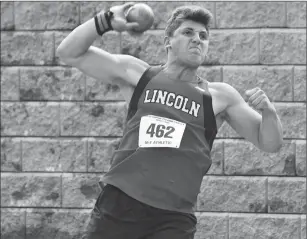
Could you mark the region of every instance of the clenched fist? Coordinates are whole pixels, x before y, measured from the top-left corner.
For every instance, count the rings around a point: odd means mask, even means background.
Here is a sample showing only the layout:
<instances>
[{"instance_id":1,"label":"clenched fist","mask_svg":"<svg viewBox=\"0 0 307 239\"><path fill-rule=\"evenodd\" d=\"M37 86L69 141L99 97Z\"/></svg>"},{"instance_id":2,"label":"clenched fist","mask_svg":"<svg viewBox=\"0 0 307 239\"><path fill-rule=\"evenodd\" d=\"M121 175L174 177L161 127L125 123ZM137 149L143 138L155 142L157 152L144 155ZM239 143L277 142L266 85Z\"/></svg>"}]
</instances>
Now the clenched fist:
<instances>
[{"instance_id":1,"label":"clenched fist","mask_svg":"<svg viewBox=\"0 0 307 239\"><path fill-rule=\"evenodd\" d=\"M136 4L133 2L129 2L122 5L119 5L111 7L110 9L113 13L114 14L111 20L111 24L114 30L119 32L128 31L132 31L136 28L140 26L139 25L137 22L127 22L126 15L126 13L130 7L134 6Z\"/></svg>"},{"instance_id":2,"label":"clenched fist","mask_svg":"<svg viewBox=\"0 0 307 239\"><path fill-rule=\"evenodd\" d=\"M270 101L265 92L258 87L245 91L245 95L247 99L248 104L252 107L257 110L262 111L266 109L273 110L275 111L275 109L273 105Z\"/></svg>"}]
</instances>

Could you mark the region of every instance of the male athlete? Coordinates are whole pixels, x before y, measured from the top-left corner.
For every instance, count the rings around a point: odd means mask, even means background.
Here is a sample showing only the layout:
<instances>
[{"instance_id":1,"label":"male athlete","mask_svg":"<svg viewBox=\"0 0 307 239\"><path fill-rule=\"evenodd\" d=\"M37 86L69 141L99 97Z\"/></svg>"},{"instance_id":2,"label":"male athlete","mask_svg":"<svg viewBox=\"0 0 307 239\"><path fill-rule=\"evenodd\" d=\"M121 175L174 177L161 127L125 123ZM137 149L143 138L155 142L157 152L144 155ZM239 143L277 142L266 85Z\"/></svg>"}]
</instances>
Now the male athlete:
<instances>
[{"instance_id":1,"label":"male athlete","mask_svg":"<svg viewBox=\"0 0 307 239\"><path fill-rule=\"evenodd\" d=\"M101 12L94 18L79 26L66 37L57 49L57 53L65 63L77 68L86 74L96 79L118 85L129 107L123 136L119 147L114 153L110 170L104 176L102 180L105 185L95 204L87 229L86 238L97 239L192 239L196 230L196 219L193 210L203 177L211 166L210 151L219 126L225 121L243 137L265 152L277 152L282 145L282 127L273 105L263 91L258 88L247 90L248 105L233 86L218 82L211 83L197 76L197 69L203 62L208 50L209 38L209 24L212 17L210 12L202 8L185 6L175 9L165 28L165 46L167 53L167 62L160 66L149 66L146 62L129 55L111 54L101 49L91 46L95 39L110 30L132 32L139 25L135 23L126 23L125 12L134 3L127 3L122 5L112 7L109 11ZM261 114L254 110L259 110Z\"/></svg>"}]
</instances>

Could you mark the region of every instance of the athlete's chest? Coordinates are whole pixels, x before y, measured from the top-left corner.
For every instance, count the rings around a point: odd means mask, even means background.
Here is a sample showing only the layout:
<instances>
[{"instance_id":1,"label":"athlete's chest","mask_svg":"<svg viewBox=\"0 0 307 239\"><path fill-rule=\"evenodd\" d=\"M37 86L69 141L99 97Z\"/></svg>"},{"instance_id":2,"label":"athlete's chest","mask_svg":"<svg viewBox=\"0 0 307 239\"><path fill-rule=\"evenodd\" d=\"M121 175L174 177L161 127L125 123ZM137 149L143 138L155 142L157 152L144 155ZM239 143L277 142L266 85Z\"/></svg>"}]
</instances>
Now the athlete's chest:
<instances>
[{"instance_id":1,"label":"athlete's chest","mask_svg":"<svg viewBox=\"0 0 307 239\"><path fill-rule=\"evenodd\" d=\"M163 81L165 82L150 82L145 88L140 98L139 105L140 108L144 107L149 108L154 110L157 109L174 110L180 112L180 113L189 117L199 118L202 110L203 98L203 93L194 87L187 84L185 84Z\"/></svg>"},{"instance_id":2,"label":"athlete's chest","mask_svg":"<svg viewBox=\"0 0 307 239\"><path fill-rule=\"evenodd\" d=\"M176 107L180 110L184 111L191 114L197 114L199 111L199 105L200 101L190 97L190 94L187 94L187 92L183 92L175 93L175 88L167 88L159 86L153 87L148 87L144 89L143 96L141 99L141 104L145 104L152 106L156 104L160 104L172 107L176 101ZM217 128L220 128L224 121L224 111L226 107L226 103L222 101L219 95L219 92L213 88L208 87L207 90L210 93L212 100L212 106L213 110L216 120ZM127 108L130 103L133 94L135 89L135 87L121 87L121 92L126 102ZM205 92L206 90L201 87L196 86L197 91L201 92L201 91Z\"/></svg>"}]
</instances>

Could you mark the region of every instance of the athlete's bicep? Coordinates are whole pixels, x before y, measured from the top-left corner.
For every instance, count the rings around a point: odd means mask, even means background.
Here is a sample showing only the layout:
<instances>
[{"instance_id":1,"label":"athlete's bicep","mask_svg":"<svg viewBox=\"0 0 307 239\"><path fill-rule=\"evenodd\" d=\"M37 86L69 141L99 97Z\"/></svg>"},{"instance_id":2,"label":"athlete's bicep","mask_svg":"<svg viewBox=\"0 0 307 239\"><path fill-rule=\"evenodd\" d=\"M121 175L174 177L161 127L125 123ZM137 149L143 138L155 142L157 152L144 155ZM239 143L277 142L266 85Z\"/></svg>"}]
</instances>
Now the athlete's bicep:
<instances>
[{"instance_id":1,"label":"athlete's bicep","mask_svg":"<svg viewBox=\"0 0 307 239\"><path fill-rule=\"evenodd\" d=\"M107 52L103 50L93 46L91 46L84 54L76 58L70 59L63 59L65 63L77 68L85 74L93 78L106 82L115 84L119 84L126 83L133 84L137 83L138 76L142 74L142 70L146 68L146 63L132 56L113 54Z\"/></svg>"}]
</instances>

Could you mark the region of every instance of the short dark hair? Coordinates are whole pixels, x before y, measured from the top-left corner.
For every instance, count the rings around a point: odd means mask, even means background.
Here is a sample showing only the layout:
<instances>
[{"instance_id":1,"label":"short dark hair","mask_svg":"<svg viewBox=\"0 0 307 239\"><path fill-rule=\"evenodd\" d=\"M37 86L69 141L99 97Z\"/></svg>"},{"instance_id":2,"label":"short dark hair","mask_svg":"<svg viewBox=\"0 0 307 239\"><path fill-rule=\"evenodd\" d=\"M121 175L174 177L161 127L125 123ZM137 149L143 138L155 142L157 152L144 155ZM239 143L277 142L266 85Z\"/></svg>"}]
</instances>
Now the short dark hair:
<instances>
[{"instance_id":1,"label":"short dark hair","mask_svg":"<svg viewBox=\"0 0 307 239\"><path fill-rule=\"evenodd\" d=\"M186 20L191 20L200 23L204 25L208 33L209 33L209 26L211 21L213 17L210 11L204 8L198 6L194 6L193 5L189 6L182 6L177 8L173 11L171 16L167 22L167 25L165 29L165 36L172 36L175 30Z\"/></svg>"}]
</instances>

